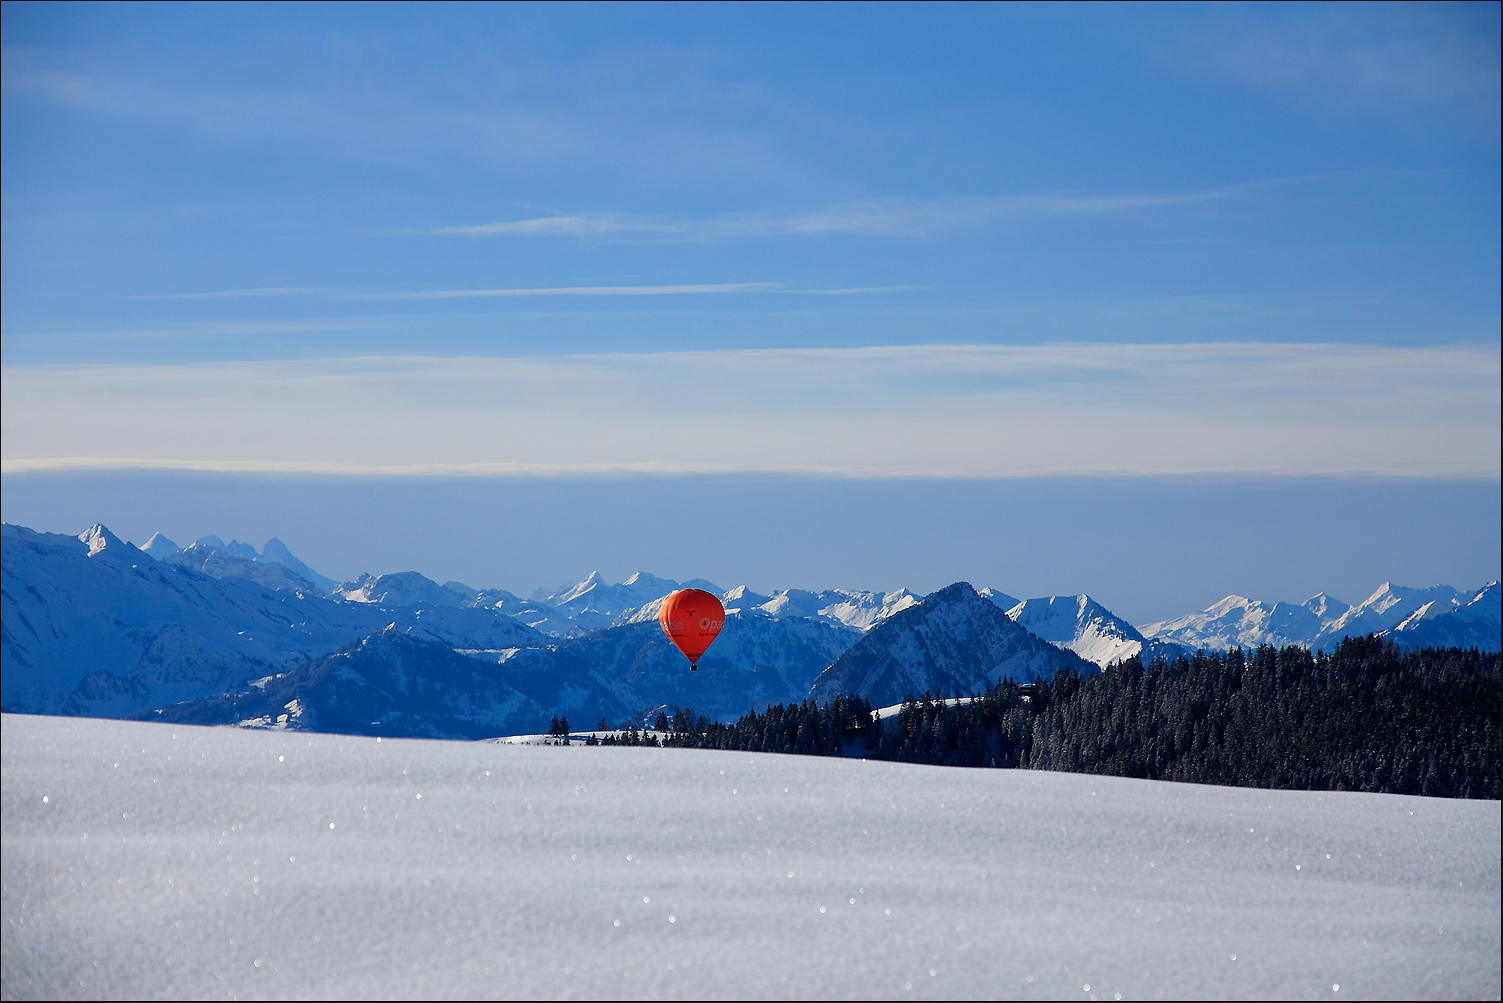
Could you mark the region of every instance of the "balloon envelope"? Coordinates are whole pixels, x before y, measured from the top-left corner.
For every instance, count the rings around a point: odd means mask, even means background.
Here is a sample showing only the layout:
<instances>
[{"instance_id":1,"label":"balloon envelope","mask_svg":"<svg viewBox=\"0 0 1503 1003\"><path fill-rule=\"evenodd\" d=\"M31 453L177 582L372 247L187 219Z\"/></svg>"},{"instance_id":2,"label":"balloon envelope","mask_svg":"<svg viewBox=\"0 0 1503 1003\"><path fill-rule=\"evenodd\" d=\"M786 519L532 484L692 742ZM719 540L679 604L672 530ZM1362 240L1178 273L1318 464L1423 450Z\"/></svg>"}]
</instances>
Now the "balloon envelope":
<instances>
[{"instance_id":1,"label":"balloon envelope","mask_svg":"<svg viewBox=\"0 0 1503 1003\"><path fill-rule=\"evenodd\" d=\"M683 589L675 592L665 599L660 609L658 619L664 632L676 647L690 660L692 670L697 668L697 662L722 629L725 617L724 607L715 595L698 589Z\"/></svg>"}]
</instances>

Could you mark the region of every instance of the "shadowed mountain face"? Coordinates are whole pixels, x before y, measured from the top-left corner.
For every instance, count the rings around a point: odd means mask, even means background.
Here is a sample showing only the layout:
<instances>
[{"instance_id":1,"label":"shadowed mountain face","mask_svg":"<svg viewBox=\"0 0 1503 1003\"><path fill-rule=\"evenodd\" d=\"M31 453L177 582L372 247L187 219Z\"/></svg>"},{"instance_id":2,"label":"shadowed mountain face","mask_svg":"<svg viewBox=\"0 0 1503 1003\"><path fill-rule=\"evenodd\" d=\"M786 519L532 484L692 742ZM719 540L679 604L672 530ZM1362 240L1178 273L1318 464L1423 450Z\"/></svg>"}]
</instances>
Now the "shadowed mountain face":
<instances>
[{"instance_id":1,"label":"shadowed mountain face","mask_svg":"<svg viewBox=\"0 0 1503 1003\"><path fill-rule=\"evenodd\" d=\"M1013 621L993 601L977 593L968 583L958 583L924 598L921 603L897 613L865 635L820 674L809 695L824 702L844 693L862 696L876 706L899 703L909 695L971 693L989 690L1004 675L1027 682L1065 668L1078 672L1097 671L1096 665L1038 638Z\"/></svg>"},{"instance_id":2,"label":"shadowed mountain face","mask_svg":"<svg viewBox=\"0 0 1503 1003\"><path fill-rule=\"evenodd\" d=\"M692 707L703 714L729 719L772 703L801 701L820 671L857 633L818 621L733 616L695 673L654 623L623 625L556 646L461 655L442 643L389 629L338 652L221 695L204 697L136 716L140 719L408 737L471 738L544 731L552 714L568 715L575 730L593 728L602 716L613 726L662 703Z\"/></svg>"},{"instance_id":3,"label":"shadowed mountain face","mask_svg":"<svg viewBox=\"0 0 1503 1003\"><path fill-rule=\"evenodd\" d=\"M373 635L341 651L277 675L258 680L237 692L200 698L138 715L140 719L204 725L234 725L397 737L476 739L518 731L543 731L548 722L546 710L507 683L496 668L458 654L444 644L391 630Z\"/></svg>"},{"instance_id":4,"label":"shadowed mountain face","mask_svg":"<svg viewBox=\"0 0 1503 1003\"><path fill-rule=\"evenodd\" d=\"M818 674L859 636L859 631L820 620L729 614L720 634L692 673L685 658L664 635L656 620L622 625L549 647L498 653L502 677L540 703L568 714L574 723L592 726L603 716L613 725L649 707L666 704L690 707L707 716L727 720L770 704L802 701Z\"/></svg>"}]
</instances>

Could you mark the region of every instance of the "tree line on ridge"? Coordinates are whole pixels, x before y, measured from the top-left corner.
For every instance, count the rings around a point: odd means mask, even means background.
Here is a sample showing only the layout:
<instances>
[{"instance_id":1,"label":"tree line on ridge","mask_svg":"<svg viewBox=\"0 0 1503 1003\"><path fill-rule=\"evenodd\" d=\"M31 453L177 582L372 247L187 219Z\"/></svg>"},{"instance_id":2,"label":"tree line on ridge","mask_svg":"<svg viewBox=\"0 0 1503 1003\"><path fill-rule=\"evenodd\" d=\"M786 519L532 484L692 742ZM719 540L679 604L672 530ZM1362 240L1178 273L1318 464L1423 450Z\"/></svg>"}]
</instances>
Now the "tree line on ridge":
<instances>
[{"instance_id":1,"label":"tree line on ridge","mask_svg":"<svg viewBox=\"0 0 1503 1003\"><path fill-rule=\"evenodd\" d=\"M821 705L811 700L750 712L731 724L707 721L686 709L659 715L657 734L631 729L601 742L867 758L938 765L1037 769L1272 789L1349 790L1464 798L1500 798L1500 661L1503 655L1454 648L1408 650L1371 636L1345 640L1330 654L1296 647L1201 652L1169 662L1158 658L1146 666L1136 656L1086 676L1067 671L1029 685L1003 678L990 692L946 699L930 692L907 700L895 714L879 720L864 698L846 696Z\"/></svg>"}]
</instances>

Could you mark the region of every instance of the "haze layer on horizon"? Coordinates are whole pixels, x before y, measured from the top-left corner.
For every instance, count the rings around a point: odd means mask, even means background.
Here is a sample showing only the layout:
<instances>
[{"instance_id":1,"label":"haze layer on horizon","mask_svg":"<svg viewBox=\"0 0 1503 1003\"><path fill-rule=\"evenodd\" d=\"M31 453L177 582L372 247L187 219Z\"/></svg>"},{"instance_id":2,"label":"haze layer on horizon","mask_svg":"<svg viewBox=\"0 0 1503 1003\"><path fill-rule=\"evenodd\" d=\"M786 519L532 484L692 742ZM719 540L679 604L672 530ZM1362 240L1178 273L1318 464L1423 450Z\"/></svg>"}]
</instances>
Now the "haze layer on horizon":
<instances>
[{"instance_id":1,"label":"haze layer on horizon","mask_svg":"<svg viewBox=\"0 0 1503 1003\"><path fill-rule=\"evenodd\" d=\"M7 520L63 532L101 519L124 534L279 536L325 574L409 569L514 589L611 568L760 584L935 588L961 578L1027 592L1091 591L1129 618L1176 614L1236 591L1284 599L1405 579L1468 586L1497 575L1500 450L1499 17L1497 5L1068 7L86 7L5 5L0 159L0 455ZM683 498L724 515L716 545L694 552L645 548L659 516ZM926 526L951 512L949 538Z\"/></svg>"},{"instance_id":2,"label":"haze layer on horizon","mask_svg":"<svg viewBox=\"0 0 1503 1003\"><path fill-rule=\"evenodd\" d=\"M386 478L113 470L5 475L0 496L4 521L44 531L77 533L98 521L138 546L158 531L183 546L208 533L260 547L274 535L316 570L339 580L402 571L524 594L582 580L593 570L616 582L639 570L679 580L704 577L722 588L912 590L924 595L961 579L1022 598L1087 592L1117 614L1139 624L1190 613L1233 593L1269 601L1300 602L1320 591L1355 604L1384 582L1473 588L1500 577L1499 487L1496 482L1405 478L1260 477L830 478L785 475L420 477Z\"/></svg>"}]
</instances>

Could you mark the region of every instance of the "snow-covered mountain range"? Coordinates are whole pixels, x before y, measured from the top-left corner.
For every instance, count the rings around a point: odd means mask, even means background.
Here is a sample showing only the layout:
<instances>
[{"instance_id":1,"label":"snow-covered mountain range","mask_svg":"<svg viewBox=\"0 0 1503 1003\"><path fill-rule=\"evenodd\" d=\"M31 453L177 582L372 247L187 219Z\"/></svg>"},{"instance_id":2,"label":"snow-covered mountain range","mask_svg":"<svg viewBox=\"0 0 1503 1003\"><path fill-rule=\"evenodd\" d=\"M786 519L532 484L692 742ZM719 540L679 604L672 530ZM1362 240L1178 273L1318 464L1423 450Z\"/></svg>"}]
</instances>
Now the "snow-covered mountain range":
<instances>
[{"instance_id":1,"label":"snow-covered mountain range","mask_svg":"<svg viewBox=\"0 0 1503 1003\"><path fill-rule=\"evenodd\" d=\"M1191 648L1225 649L1233 646L1294 645L1328 651L1345 637L1378 634L1406 647L1460 644L1497 652L1500 647L1499 583L1492 582L1477 590L1464 591L1447 586L1416 588L1384 583L1359 604L1350 606L1321 592L1301 604L1264 602L1233 595L1197 613L1140 627L1145 638L1176 642Z\"/></svg>"},{"instance_id":2,"label":"snow-covered mountain range","mask_svg":"<svg viewBox=\"0 0 1503 1003\"><path fill-rule=\"evenodd\" d=\"M302 728L315 718L288 710L326 704L322 720L344 719L330 708L343 701L374 708L372 693L393 693L390 672L370 659L405 635L400 676L439 696L430 716L456 722L443 733L495 727L536 728L555 712L592 725L601 717L615 723L662 704L679 704L723 720L771 704L852 691L880 702L897 702L909 693L971 691L1004 674L1025 680L1066 667L1104 666L1136 654L1146 662L1200 648L1294 644L1327 649L1348 634L1381 633L1406 646L1459 645L1499 650L1500 615L1497 583L1476 591L1384 585L1355 607L1321 594L1299 605L1229 597L1199 613L1138 628L1084 594L1019 600L998 590L958 584L928 597L897 591L720 588L704 579L681 582L642 573L612 584L599 575L523 598L504 590L433 581L415 572L369 575L341 584L314 571L274 538L262 548L209 536L182 548L159 534L138 548L97 525L74 537L6 525L3 552L3 703L5 710L122 717L206 698L186 719L209 720L231 706L246 719ZM662 598L681 586L719 593L728 610L726 629L693 674L654 623ZM455 676L453 654L485 664L484 681L459 688L431 681ZM389 731L397 719L384 711L368 719ZM407 715L404 734L428 734Z\"/></svg>"},{"instance_id":3,"label":"snow-covered mountain range","mask_svg":"<svg viewBox=\"0 0 1503 1003\"><path fill-rule=\"evenodd\" d=\"M1035 635L1060 647L1069 649L1087 661L1103 666L1135 656L1147 663L1157 657L1172 659L1191 652L1193 648L1171 641L1148 639L1130 624L1116 616L1085 594L1049 597L1018 602L1007 608L1007 616Z\"/></svg>"},{"instance_id":4,"label":"snow-covered mountain range","mask_svg":"<svg viewBox=\"0 0 1503 1003\"><path fill-rule=\"evenodd\" d=\"M496 610L411 606L387 607L336 600L309 589L309 583L281 564L256 562L197 544L158 561L98 525L75 537L5 525L0 587L0 701L7 710L122 717L148 708L213 693L332 652L390 626L457 648L493 648L546 644L548 637Z\"/></svg>"}]
</instances>

